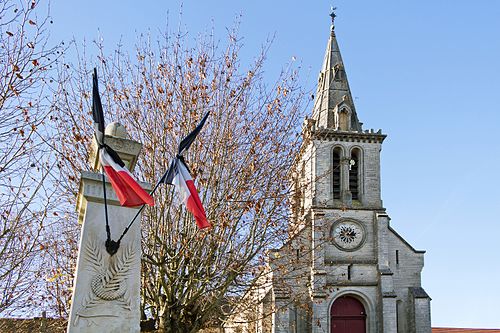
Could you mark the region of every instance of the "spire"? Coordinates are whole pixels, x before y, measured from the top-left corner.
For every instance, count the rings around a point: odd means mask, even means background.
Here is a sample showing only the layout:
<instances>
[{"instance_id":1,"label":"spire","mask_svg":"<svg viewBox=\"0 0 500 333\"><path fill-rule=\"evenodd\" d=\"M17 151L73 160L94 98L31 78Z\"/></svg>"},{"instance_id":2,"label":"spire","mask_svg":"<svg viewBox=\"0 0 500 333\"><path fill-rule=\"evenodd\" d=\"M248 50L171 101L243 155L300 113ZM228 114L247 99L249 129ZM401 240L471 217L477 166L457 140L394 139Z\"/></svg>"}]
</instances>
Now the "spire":
<instances>
[{"instance_id":1,"label":"spire","mask_svg":"<svg viewBox=\"0 0 500 333\"><path fill-rule=\"evenodd\" d=\"M343 63L338 44L336 39L334 21L337 15L335 13L335 7L332 7L330 15L332 22L330 31L330 35L326 49L323 65L319 76L316 97L314 105L312 118L316 120L316 126L338 130L347 131L361 131L361 125L357 117L353 101Z\"/></svg>"}]
</instances>

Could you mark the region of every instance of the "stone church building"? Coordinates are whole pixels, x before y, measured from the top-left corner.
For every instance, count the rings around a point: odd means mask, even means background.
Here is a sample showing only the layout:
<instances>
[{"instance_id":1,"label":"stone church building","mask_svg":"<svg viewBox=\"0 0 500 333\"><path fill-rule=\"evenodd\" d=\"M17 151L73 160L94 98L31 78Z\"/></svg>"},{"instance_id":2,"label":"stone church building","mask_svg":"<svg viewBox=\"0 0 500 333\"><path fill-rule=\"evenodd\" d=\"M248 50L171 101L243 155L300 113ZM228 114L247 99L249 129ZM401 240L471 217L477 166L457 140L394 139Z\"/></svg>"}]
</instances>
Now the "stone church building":
<instances>
[{"instance_id":1,"label":"stone church building","mask_svg":"<svg viewBox=\"0 0 500 333\"><path fill-rule=\"evenodd\" d=\"M294 173L294 206L289 239L283 247L270 252L265 283L252 295L261 301L253 315L254 319L241 326L226 327L226 332L325 333L431 333L430 298L421 285L421 272L424 265L424 251L416 250L390 226L390 219L381 199L380 172L380 153L386 135L374 130L364 130L356 111L333 25L334 13L332 13L332 24L311 116L304 121L303 132L304 140L299 156L297 169Z\"/></svg>"}]
</instances>

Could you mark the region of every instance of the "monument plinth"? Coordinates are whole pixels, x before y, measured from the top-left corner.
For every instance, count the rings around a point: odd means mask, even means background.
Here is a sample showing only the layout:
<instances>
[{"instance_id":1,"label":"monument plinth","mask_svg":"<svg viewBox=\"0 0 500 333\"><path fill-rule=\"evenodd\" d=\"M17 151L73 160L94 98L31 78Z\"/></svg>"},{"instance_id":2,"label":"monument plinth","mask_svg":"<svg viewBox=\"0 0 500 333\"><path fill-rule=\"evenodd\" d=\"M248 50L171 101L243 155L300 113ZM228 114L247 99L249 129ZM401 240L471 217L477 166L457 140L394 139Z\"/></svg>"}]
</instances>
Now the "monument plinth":
<instances>
[{"instance_id":1,"label":"monument plinth","mask_svg":"<svg viewBox=\"0 0 500 333\"><path fill-rule=\"evenodd\" d=\"M141 256L140 219L133 224L123 239L116 254L110 257L105 247L106 239L104 193L101 173L82 172L77 203L77 209L79 213L79 221L82 225L70 316L67 333L93 333L97 332L116 333L125 333L140 332L140 260ZM141 148L141 143L126 139L126 133L121 125L113 123L106 128L105 142L119 154L132 172ZM140 207L134 208L121 207L110 183L106 181L106 192L108 216L112 240L117 240L137 212ZM95 167L99 165L97 147L94 141L90 161L91 165ZM144 188L151 189L147 183L141 183Z\"/></svg>"}]
</instances>

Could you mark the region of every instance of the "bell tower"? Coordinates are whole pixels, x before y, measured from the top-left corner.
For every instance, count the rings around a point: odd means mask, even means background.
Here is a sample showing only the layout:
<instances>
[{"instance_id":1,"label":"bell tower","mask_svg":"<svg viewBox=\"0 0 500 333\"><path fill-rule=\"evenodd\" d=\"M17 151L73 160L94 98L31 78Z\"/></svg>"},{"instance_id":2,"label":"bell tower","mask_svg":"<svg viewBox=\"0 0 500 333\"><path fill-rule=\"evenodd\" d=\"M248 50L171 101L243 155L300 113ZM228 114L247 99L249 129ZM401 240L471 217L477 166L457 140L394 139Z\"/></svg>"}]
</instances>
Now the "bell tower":
<instances>
[{"instance_id":1,"label":"bell tower","mask_svg":"<svg viewBox=\"0 0 500 333\"><path fill-rule=\"evenodd\" d=\"M430 333L430 298L422 288L420 279L425 251L416 250L389 225L390 219L381 200L380 155L385 136L381 130L363 129L352 96L345 67L341 55L335 31L334 21L336 14L331 12L332 21L322 67L318 79L318 84L311 116L305 119L303 127L303 142L293 174L292 220L290 226L290 239L282 248L271 252L269 264L273 273L273 292L276 308L283 308L282 312L277 311L272 332L296 332L417 333ZM304 303L308 305L309 311L302 311Z\"/></svg>"},{"instance_id":2,"label":"bell tower","mask_svg":"<svg viewBox=\"0 0 500 333\"><path fill-rule=\"evenodd\" d=\"M305 120L303 128L304 142L294 176L294 226L309 219L311 211L316 208L337 209L359 209L384 210L382 203L380 189L380 154L383 142L386 137L380 130L364 130L357 114L335 32L334 23L335 14L331 12L332 23L323 63L318 79L316 95L311 117Z\"/></svg>"},{"instance_id":3,"label":"bell tower","mask_svg":"<svg viewBox=\"0 0 500 333\"><path fill-rule=\"evenodd\" d=\"M255 319L256 310L260 315L247 326L248 330L266 333L431 333L430 298L421 285L421 272L424 266L424 251L416 250L390 226L390 219L382 203L380 185L380 154L385 135L379 130L364 130L355 107L335 32L334 21L336 14L331 12L332 22L311 116L305 119L302 130L303 142L291 174L293 187L289 238L280 248L270 250L262 285L258 286L254 293L260 304L257 310L252 309L251 314ZM233 325L227 332L236 333L238 325Z\"/></svg>"}]
</instances>

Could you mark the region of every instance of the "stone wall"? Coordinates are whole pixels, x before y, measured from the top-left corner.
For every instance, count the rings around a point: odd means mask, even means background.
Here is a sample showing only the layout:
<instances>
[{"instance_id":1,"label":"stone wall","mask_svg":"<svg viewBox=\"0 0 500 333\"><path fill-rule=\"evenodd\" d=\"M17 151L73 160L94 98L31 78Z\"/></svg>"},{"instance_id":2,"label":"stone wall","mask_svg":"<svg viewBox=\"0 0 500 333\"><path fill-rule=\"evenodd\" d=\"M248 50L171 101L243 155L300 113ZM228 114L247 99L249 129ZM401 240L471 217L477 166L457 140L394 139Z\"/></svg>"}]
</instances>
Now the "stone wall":
<instances>
[{"instance_id":1,"label":"stone wall","mask_svg":"<svg viewBox=\"0 0 500 333\"><path fill-rule=\"evenodd\" d=\"M5 333L62 333L66 332L67 323L67 319L40 318L26 319L0 318L0 332Z\"/></svg>"}]
</instances>

